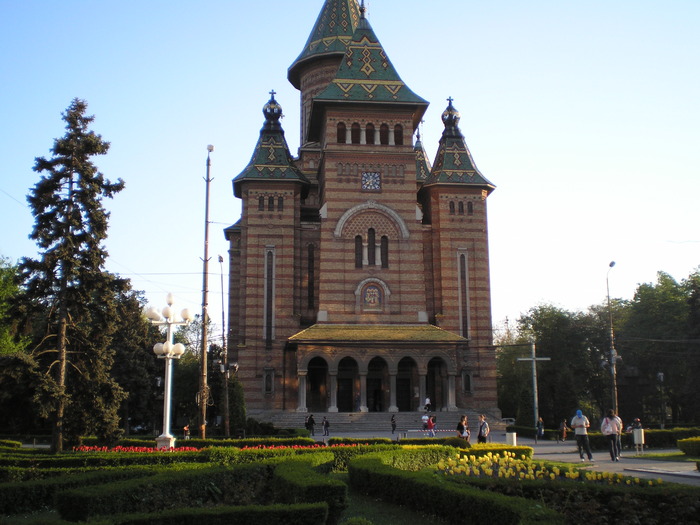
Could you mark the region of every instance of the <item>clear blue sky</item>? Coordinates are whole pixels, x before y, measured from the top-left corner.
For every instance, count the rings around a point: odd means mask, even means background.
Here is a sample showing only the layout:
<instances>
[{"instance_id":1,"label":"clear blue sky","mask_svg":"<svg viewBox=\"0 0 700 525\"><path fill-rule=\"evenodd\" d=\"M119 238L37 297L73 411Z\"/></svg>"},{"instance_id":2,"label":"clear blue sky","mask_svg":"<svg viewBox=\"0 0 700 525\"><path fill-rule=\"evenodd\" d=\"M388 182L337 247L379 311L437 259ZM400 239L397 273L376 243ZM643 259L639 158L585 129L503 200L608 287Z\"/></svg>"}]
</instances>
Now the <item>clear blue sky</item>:
<instances>
[{"instance_id":1,"label":"clear blue sky","mask_svg":"<svg viewBox=\"0 0 700 525\"><path fill-rule=\"evenodd\" d=\"M683 280L700 265L700 3L696 0L515 1L373 0L367 2L370 22L404 82L430 103L422 138L432 160L442 129L440 116L450 95L463 116L460 125L478 167L498 188L488 199L494 324L501 325L538 304L549 303L574 311L604 301L608 262L618 262L610 274L611 296L630 299L638 283L655 281L658 270ZM232 195L231 180L247 165L264 119L260 110L274 88L285 113L283 124L293 154L299 146L299 94L286 80L286 70L302 49L322 5L322 0L215 1L149 0L0 0L0 104L3 126L0 132L0 218L5 226L0 237L0 254L14 260L37 253L28 236L34 223L24 198L38 179L32 168L36 156L48 156L53 139L65 133L60 115L74 97L84 98L96 120L92 128L113 144L108 155L95 160L108 179L124 178L127 188L106 205L111 211L108 269L130 277L155 306L164 306L166 292L174 291L179 306L201 309L206 146L213 143L210 226L210 316L220 320L221 289L218 259L228 248L221 231L240 217L240 204Z\"/></svg>"}]
</instances>

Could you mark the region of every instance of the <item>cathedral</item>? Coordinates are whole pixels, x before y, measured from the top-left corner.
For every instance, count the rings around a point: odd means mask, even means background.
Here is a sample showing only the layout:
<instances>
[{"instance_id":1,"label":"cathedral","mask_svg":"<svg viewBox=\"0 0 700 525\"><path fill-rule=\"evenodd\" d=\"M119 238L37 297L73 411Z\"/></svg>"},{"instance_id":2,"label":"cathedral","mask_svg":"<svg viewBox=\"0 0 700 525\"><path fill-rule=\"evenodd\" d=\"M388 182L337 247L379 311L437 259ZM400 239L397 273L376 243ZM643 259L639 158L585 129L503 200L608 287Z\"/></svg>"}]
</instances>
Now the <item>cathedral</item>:
<instances>
[{"instance_id":1,"label":"cathedral","mask_svg":"<svg viewBox=\"0 0 700 525\"><path fill-rule=\"evenodd\" d=\"M242 203L241 219L224 231L229 244L229 361L236 361L248 411L333 412L398 412L422 410L427 397L435 411L478 410L497 416L496 366L491 317L487 213L487 198L495 187L476 167L459 127L460 115L450 98L442 116L444 129L431 167L418 130L429 103L404 84L367 19L364 5L355 0L325 0L308 40L288 70L288 80L300 91L301 115L299 156L290 153L280 121L282 108L273 91L262 110L264 122L249 163L233 179L233 194Z\"/></svg>"}]
</instances>

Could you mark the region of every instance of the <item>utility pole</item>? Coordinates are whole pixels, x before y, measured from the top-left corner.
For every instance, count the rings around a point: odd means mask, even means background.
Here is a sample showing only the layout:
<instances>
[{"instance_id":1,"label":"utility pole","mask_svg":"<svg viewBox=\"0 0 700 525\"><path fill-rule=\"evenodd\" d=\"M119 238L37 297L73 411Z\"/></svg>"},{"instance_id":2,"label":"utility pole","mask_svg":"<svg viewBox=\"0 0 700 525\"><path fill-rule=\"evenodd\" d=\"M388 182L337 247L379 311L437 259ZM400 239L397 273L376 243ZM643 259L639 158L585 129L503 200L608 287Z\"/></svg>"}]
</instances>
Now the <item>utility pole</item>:
<instances>
[{"instance_id":1,"label":"utility pole","mask_svg":"<svg viewBox=\"0 0 700 525\"><path fill-rule=\"evenodd\" d=\"M534 425L536 428L539 418L538 398L537 377L537 369L536 364L540 361L550 361L550 358L536 358L536 347L535 343L530 343L531 355L529 358L517 358L517 361L530 361L532 368L533 394L534 420Z\"/></svg>"},{"instance_id":2,"label":"utility pole","mask_svg":"<svg viewBox=\"0 0 700 525\"><path fill-rule=\"evenodd\" d=\"M225 437L230 437L229 389L229 369L228 354L227 337L225 319L225 302L223 265L224 259L220 254L218 260L220 264L221 273L222 311L222 355L221 359L223 364L223 369L222 369L224 381L223 398L224 420L224 427Z\"/></svg>"},{"instance_id":3,"label":"utility pole","mask_svg":"<svg viewBox=\"0 0 700 525\"><path fill-rule=\"evenodd\" d=\"M207 149L206 171L205 216L204 244L203 271L202 310L201 320L202 326L201 349L201 365L200 388L198 397L199 409L199 421L200 439L206 439L206 412L209 395L209 391L207 379L207 363L208 341L207 333L208 315L208 260L209 215L210 175L210 154L214 150L214 146L208 144Z\"/></svg>"}]
</instances>

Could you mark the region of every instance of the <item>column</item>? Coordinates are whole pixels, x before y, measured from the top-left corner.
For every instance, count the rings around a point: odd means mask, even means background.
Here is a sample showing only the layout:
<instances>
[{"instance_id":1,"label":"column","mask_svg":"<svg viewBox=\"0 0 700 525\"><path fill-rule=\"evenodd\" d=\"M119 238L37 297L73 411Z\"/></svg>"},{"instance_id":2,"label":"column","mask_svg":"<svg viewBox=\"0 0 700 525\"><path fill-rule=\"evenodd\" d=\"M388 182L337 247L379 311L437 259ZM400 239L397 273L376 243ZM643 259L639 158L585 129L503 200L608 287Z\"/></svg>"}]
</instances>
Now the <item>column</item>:
<instances>
[{"instance_id":1,"label":"column","mask_svg":"<svg viewBox=\"0 0 700 525\"><path fill-rule=\"evenodd\" d=\"M298 408L295 410L298 412L307 412L306 400L307 372L305 371L298 371Z\"/></svg>"},{"instance_id":2,"label":"column","mask_svg":"<svg viewBox=\"0 0 700 525\"><path fill-rule=\"evenodd\" d=\"M399 411L396 400L397 400L397 376L396 372L390 372L390 405L388 411L394 413Z\"/></svg>"},{"instance_id":3,"label":"column","mask_svg":"<svg viewBox=\"0 0 700 525\"><path fill-rule=\"evenodd\" d=\"M456 411L459 409L456 405L456 378L454 374L448 374L448 389L447 404L448 404L447 411Z\"/></svg>"},{"instance_id":4,"label":"column","mask_svg":"<svg viewBox=\"0 0 700 525\"><path fill-rule=\"evenodd\" d=\"M368 412L366 391L367 389L366 383L367 379L367 375L365 371L365 373L360 373L360 412Z\"/></svg>"},{"instance_id":5,"label":"column","mask_svg":"<svg viewBox=\"0 0 700 525\"><path fill-rule=\"evenodd\" d=\"M338 413L337 400L337 373L330 373L330 405L328 408L328 413Z\"/></svg>"}]
</instances>

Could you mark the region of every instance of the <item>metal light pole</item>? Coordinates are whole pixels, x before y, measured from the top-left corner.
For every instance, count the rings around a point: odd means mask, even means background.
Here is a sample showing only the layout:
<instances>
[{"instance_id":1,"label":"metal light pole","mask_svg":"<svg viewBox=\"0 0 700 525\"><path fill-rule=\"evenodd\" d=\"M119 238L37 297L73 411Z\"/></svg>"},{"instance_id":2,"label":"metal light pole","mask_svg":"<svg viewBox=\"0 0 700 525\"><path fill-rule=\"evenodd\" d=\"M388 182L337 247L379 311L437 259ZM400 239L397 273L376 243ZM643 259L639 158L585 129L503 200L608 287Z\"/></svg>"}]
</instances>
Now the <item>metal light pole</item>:
<instances>
[{"instance_id":1,"label":"metal light pole","mask_svg":"<svg viewBox=\"0 0 700 525\"><path fill-rule=\"evenodd\" d=\"M156 440L157 448L173 448L175 444L175 438L170 432L171 416L172 367L172 359L179 359L185 351L185 346L181 343L173 344L173 327L189 323L193 317L188 309L183 309L180 315L183 320L176 320L173 304L173 296L170 292L167 297L168 306L162 309L162 314L153 306L146 311L147 318L155 325L166 327L166 342L154 344L153 350L157 357L165 360L165 375L163 421L163 428L162 433Z\"/></svg>"},{"instance_id":2,"label":"metal light pole","mask_svg":"<svg viewBox=\"0 0 700 525\"><path fill-rule=\"evenodd\" d=\"M204 245L203 268L202 313L201 362L200 388L198 397L199 409L199 424L200 438L206 439L206 411L209 395L209 391L207 379L207 352L208 348L207 327L208 315L207 311L208 307L208 265L209 211L210 175L210 153L214 151L214 146L208 144L207 149L206 171L205 216Z\"/></svg>"},{"instance_id":3,"label":"metal light pole","mask_svg":"<svg viewBox=\"0 0 700 525\"><path fill-rule=\"evenodd\" d=\"M607 298L609 322L609 341L610 345L609 350L610 356L611 388L612 408L616 415L618 413L618 399L616 373L616 366L617 356L614 344L614 339L613 320L609 286L609 275L610 271L615 265L615 261L611 261L609 264L609 268L606 277Z\"/></svg>"},{"instance_id":4,"label":"metal light pole","mask_svg":"<svg viewBox=\"0 0 700 525\"><path fill-rule=\"evenodd\" d=\"M227 335L225 327L225 302L223 268L223 258L220 254L218 258L220 265L221 282L222 302L222 372L224 376L223 406L224 412L224 429L225 437L230 437L230 425L229 402L229 368L227 344Z\"/></svg>"}]
</instances>

